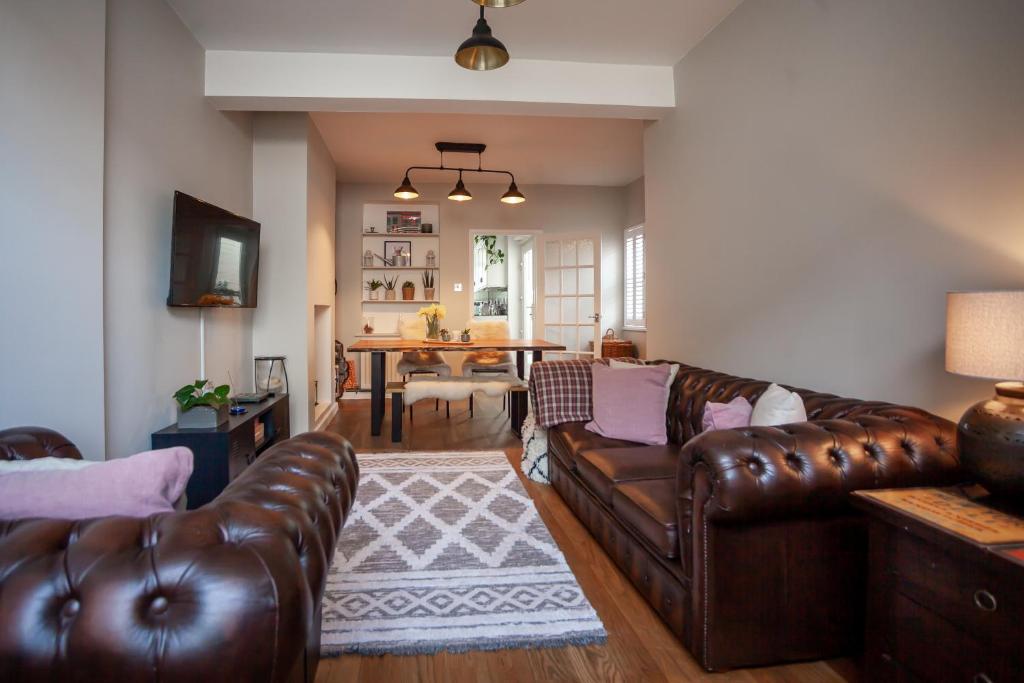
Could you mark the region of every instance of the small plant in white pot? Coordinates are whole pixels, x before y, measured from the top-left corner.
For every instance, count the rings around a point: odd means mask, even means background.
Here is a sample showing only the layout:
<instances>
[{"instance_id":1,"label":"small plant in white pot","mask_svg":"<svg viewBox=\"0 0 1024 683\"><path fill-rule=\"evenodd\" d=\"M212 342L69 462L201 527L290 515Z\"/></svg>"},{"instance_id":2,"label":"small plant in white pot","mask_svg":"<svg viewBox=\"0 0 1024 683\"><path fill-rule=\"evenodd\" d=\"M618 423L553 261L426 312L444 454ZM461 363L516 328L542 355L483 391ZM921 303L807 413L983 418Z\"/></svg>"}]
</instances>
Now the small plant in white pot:
<instances>
[{"instance_id":1,"label":"small plant in white pot","mask_svg":"<svg viewBox=\"0 0 1024 683\"><path fill-rule=\"evenodd\" d=\"M428 301L433 301L435 298L434 272L430 270L422 272L422 280L424 295L424 299Z\"/></svg>"},{"instance_id":2,"label":"small plant in white pot","mask_svg":"<svg viewBox=\"0 0 1024 683\"><path fill-rule=\"evenodd\" d=\"M379 299L379 290L384 286L382 281L374 279L366 282L368 293L368 300L374 301Z\"/></svg>"},{"instance_id":3,"label":"small plant in white pot","mask_svg":"<svg viewBox=\"0 0 1024 683\"><path fill-rule=\"evenodd\" d=\"M385 274L383 283L385 300L392 301L396 299L396 293L397 275L389 279Z\"/></svg>"},{"instance_id":4,"label":"small plant in white pot","mask_svg":"<svg viewBox=\"0 0 1024 683\"><path fill-rule=\"evenodd\" d=\"M190 385L186 385L173 394L178 406L178 428L214 428L229 420L230 385L222 385L214 387L207 380L201 379Z\"/></svg>"}]
</instances>

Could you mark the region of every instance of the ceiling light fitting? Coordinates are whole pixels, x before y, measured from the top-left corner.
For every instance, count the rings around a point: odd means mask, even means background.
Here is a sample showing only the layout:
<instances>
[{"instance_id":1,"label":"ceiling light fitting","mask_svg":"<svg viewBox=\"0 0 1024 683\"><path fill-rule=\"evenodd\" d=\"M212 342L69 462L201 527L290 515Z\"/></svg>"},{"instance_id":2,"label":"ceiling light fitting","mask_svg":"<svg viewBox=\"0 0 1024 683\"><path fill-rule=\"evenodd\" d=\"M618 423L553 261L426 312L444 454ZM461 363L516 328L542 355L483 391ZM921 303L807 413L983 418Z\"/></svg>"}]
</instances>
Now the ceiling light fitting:
<instances>
[{"instance_id":1,"label":"ceiling light fitting","mask_svg":"<svg viewBox=\"0 0 1024 683\"><path fill-rule=\"evenodd\" d=\"M503 170L488 169L482 168L482 155L486 148L485 144L471 143L436 142L435 146L441 156L441 163L437 166L411 166L406 170L401 185L394 191L394 196L401 199L414 199L420 196L410 180L409 173L414 170L426 170L457 171L459 175L457 183L447 197L454 201L463 202L472 200L473 196L465 186L462 177L464 173L487 173L508 175L510 179L510 186L500 199L501 203L512 204L520 204L526 201L525 197L516 185L515 178L511 172ZM444 165L444 152L478 154L478 168L452 167Z\"/></svg>"},{"instance_id":2,"label":"ceiling light fitting","mask_svg":"<svg viewBox=\"0 0 1024 683\"><path fill-rule=\"evenodd\" d=\"M480 15L470 37L460 45L455 55L455 62L466 69L477 71L487 71L497 69L505 65L510 59L508 51L502 42L493 36L492 31L485 18L485 7L500 8L516 6L525 0L472 0L480 5Z\"/></svg>"},{"instance_id":3,"label":"ceiling light fitting","mask_svg":"<svg viewBox=\"0 0 1024 683\"><path fill-rule=\"evenodd\" d=\"M491 8L500 8L511 7L520 4L526 0L472 0L477 4Z\"/></svg>"}]
</instances>

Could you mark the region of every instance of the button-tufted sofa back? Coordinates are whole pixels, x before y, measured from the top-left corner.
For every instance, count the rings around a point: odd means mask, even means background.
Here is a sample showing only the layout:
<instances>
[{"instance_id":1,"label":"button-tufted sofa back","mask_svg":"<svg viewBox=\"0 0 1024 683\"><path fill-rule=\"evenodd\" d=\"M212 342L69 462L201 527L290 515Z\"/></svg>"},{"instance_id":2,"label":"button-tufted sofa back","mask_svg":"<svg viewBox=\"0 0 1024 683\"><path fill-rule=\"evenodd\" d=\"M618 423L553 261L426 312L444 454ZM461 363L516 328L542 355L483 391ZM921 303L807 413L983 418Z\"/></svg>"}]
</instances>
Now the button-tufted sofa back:
<instances>
[{"instance_id":1,"label":"button-tufted sofa back","mask_svg":"<svg viewBox=\"0 0 1024 683\"><path fill-rule=\"evenodd\" d=\"M350 445L338 435L311 432L278 444L263 454L212 502L197 510L138 518L110 517L81 521L34 519L0 521L0 681L310 681L319 655L320 601L338 535L352 506L358 478L358 465ZM24 428L0 433L0 455L12 460L51 454L81 457L68 440L49 430Z\"/></svg>"},{"instance_id":2,"label":"button-tufted sofa back","mask_svg":"<svg viewBox=\"0 0 1024 683\"><path fill-rule=\"evenodd\" d=\"M53 430L40 427L23 427L15 429L0 430L0 460L28 460L46 457L60 457L76 459L82 459L82 455L76 447L64 436Z\"/></svg>"},{"instance_id":3,"label":"button-tufted sofa back","mask_svg":"<svg viewBox=\"0 0 1024 683\"><path fill-rule=\"evenodd\" d=\"M742 378L681 363L670 396L668 414L670 439L677 443L685 443L701 433L704 408L707 402L727 403L737 397L743 397L753 405L763 392L769 387L771 382ZM786 386L786 388L799 394L803 399L809 421L844 419L848 420L866 416L896 416L900 419L915 417L951 428L951 423L919 409L900 406L884 402L844 398L830 394ZM655 361L661 363L676 361Z\"/></svg>"}]
</instances>

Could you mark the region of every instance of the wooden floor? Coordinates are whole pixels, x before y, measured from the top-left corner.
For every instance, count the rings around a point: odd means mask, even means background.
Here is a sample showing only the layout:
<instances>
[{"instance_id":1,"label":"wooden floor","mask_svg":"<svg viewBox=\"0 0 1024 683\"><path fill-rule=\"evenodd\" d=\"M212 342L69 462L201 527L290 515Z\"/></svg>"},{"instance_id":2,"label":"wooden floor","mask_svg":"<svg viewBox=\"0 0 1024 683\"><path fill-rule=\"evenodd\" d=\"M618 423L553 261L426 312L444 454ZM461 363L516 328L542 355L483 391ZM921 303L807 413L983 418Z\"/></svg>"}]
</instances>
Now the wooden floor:
<instances>
[{"instance_id":1,"label":"wooden floor","mask_svg":"<svg viewBox=\"0 0 1024 683\"><path fill-rule=\"evenodd\" d=\"M346 656L321 660L316 683L396 683L408 681L440 682L609 681L656 683L664 681L780 682L838 682L855 680L855 669L848 659L745 670L721 674L706 674L670 632L551 488L530 481L519 475L586 594L608 630L608 643L600 646L408 656ZM431 450L503 449L517 470L521 444L510 432L507 414L501 414L501 401L477 400L476 415L470 419L466 402L452 402L450 419L445 419L444 403L436 414L431 400L416 405L413 426L406 425L402 444L390 443L388 416L381 437L370 436L368 400L339 401L340 413L328 428L347 437L358 451Z\"/></svg>"}]
</instances>

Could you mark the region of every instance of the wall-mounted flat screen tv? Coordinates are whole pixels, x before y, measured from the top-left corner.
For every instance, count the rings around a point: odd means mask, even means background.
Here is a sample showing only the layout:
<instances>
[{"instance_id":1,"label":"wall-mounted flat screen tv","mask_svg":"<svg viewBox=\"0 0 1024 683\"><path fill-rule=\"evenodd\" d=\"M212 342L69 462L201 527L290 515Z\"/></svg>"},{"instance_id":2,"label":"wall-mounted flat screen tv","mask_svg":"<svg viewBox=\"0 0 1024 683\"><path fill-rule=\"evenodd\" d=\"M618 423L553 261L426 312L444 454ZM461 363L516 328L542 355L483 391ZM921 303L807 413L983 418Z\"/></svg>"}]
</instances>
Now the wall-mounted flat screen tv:
<instances>
[{"instance_id":1,"label":"wall-mounted flat screen tv","mask_svg":"<svg viewBox=\"0 0 1024 683\"><path fill-rule=\"evenodd\" d=\"M170 286L167 302L168 306L255 308L257 304L260 224L180 192L176 191L174 197Z\"/></svg>"}]
</instances>

